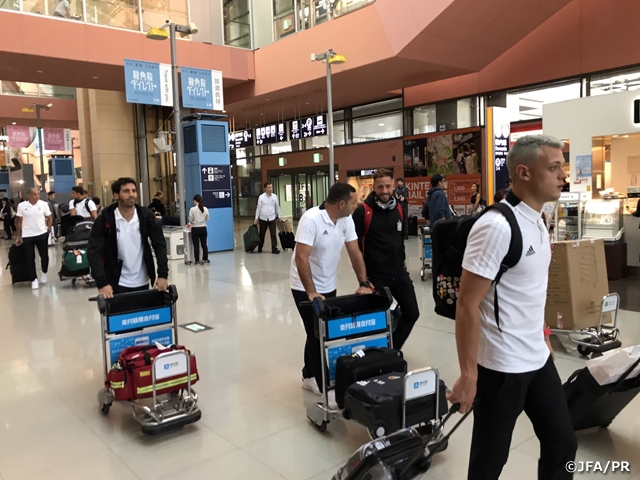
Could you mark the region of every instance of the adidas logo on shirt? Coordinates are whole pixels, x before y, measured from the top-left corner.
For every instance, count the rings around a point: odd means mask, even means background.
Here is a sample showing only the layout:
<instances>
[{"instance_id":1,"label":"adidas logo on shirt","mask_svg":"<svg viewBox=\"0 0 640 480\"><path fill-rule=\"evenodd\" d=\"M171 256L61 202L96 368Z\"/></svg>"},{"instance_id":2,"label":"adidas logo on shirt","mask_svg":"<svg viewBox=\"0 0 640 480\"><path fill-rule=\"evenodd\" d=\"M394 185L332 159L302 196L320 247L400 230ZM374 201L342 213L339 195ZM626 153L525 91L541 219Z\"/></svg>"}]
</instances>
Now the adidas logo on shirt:
<instances>
[{"instance_id":1,"label":"adidas logo on shirt","mask_svg":"<svg viewBox=\"0 0 640 480\"><path fill-rule=\"evenodd\" d=\"M532 246L530 246L526 254L527 257L530 256L534 255L536 253Z\"/></svg>"},{"instance_id":2,"label":"adidas logo on shirt","mask_svg":"<svg viewBox=\"0 0 640 480\"><path fill-rule=\"evenodd\" d=\"M328 235L328 231L326 229L323 234L324 235Z\"/></svg>"}]
</instances>

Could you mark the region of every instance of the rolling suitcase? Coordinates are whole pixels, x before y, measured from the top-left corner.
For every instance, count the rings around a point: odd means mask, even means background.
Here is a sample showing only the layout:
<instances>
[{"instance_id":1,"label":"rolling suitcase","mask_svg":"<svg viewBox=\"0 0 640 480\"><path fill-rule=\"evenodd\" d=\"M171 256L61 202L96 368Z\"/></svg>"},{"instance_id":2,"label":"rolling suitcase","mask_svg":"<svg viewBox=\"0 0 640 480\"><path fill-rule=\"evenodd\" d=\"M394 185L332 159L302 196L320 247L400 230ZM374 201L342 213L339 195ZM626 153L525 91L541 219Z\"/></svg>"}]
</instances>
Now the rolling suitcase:
<instances>
[{"instance_id":1,"label":"rolling suitcase","mask_svg":"<svg viewBox=\"0 0 640 480\"><path fill-rule=\"evenodd\" d=\"M407 369L407 362L404 360L402 352L398 350L381 348L367 348L351 355L338 357L336 364L336 373L335 392L336 402L341 409L344 408L344 402L345 394L349 386L358 381L368 379L383 374L393 372L401 372L406 373Z\"/></svg>"},{"instance_id":2,"label":"rolling suitcase","mask_svg":"<svg viewBox=\"0 0 640 480\"><path fill-rule=\"evenodd\" d=\"M418 217L414 216L410 216L408 220L408 229L407 234L410 236L417 236L418 234Z\"/></svg>"},{"instance_id":3,"label":"rolling suitcase","mask_svg":"<svg viewBox=\"0 0 640 480\"><path fill-rule=\"evenodd\" d=\"M191 265L195 263L194 247L192 239L192 233L191 229L185 228L183 232L183 239L184 263L187 265Z\"/></svg>"},{"instance_id":4,"label":"rolling suitcase","mask_svg":"<svg viewBox=\"0 0 640 480\"><path fill-rule=\"evenodd\" d=\"M251 225L245 233L244 233L243 237L245 252L251 252L258 246L260 242L260 238L257 226Z\"/></svg>"},{"instance_id":5,"label":"rolling suitcase","mask_svg":"<svg viewBox=\"0 0 640 480\"><path fill-rule=\"evenodd\" d=\"M10 246L9 255L9 262L6 268L10 269L12 280L12 284L20 282L29 282L33 280L28 276L27 259L26 251L23 245L17 246L15 244Z\"/></svg>"},{"instance_id":6,"label":"rolling suitcase","mask_svg":"<svg viewBox=\"0 0 640 480\"><path fill-rule=\"evenodd\" d=\"M289 249L292 250L295 248L295 237L293 233L291 232L279 232L279 237L282 249L285 250Z\"/></svg>"},{"instance_id":7,"label":"rolling suitcase","mask_svg":"<svg viewBox=\"0 0 640 480\"><path fill-rule=\"evenodd\" d=\"M67 278L74 278L89 275L90 271L86 249L79 249L77 250L68 250L63 252L62 257L62 264L59 273L60 279Z\"/></svg>"},{"instance_id":8,"label":"rolling suitcase","mask_svg":"<svg viewBox=\"0 0 640 480\"><path fill-rule=\"evenodd\" d=\"M403 410L404 371L390 373L359 381L351 385L345 393L343 414L345 418L354 420L363 425L377 437L397 431L402 428ZM435 393L430 395L408 400L406 408L406 424L411 426L436 420ZM446 387L444 382L440 380L439 392L440 396L439 416L444 416L447 412Z\"/></svg>"},{"instance_id":9,"label":"rolling suitcase","mask_svg":"<svg viewBox=\"0 0 640 480\"><path fill-rule=\"evenodd\" d=\"M586 367L576 371L572 375L563 386L573 427L575 431L596 427L608 427L615 418L629 402L631 402L640 391L640 376L633 378L627 378L640 364L639 358L620 378L617 382L605 385L599 385Z\"/></svg>"}]
</instances>

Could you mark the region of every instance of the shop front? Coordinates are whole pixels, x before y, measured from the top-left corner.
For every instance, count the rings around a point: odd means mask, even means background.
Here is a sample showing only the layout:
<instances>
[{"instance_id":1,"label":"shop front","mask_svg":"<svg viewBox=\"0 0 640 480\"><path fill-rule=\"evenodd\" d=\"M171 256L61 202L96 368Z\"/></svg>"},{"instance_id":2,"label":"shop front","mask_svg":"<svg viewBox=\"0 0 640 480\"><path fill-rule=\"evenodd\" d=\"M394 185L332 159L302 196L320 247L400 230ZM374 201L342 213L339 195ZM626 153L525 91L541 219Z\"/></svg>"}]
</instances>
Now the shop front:
<instances>
[{"instance_id":1,"label":"shop front","mask_svg":"<svg viewBox=\"0 0 640 480\"><path fill-rule=\"evenodd\" d=\"M581 238L601 238L605 240L609 279L616 279L627 275L640 276L640 240L639 219L633 214L638 210L640 195L640 92L632 91L609 95L588 97L544 106L543 123L544 133L558 138L570 140L570 191L580 194L581 201L572 206L572 220L567 219L566 226L573 225L574 237L577 231Z\"/></svg>"},{"instance_id":2,"label":"shop front","mask_svg":"<svg viewBox=\"0 0 640 480\"><path fill-rule=\"evenodd\" d=\"M320 205L327 196L329 185L329 152L325 147L311 150L283 153L276 155L261 156L263 182L269 181L273 183L274 189L280 200L283 217L291 217L297 219L310 207ZM335 161L336 181L348 182L357 189L360 201L372 184L371 174L380 166L385 166L394 172L394 178L403 177L401 157L402 153L402 139L391 140L335 147Z\"/></svg>"}]
</instances>

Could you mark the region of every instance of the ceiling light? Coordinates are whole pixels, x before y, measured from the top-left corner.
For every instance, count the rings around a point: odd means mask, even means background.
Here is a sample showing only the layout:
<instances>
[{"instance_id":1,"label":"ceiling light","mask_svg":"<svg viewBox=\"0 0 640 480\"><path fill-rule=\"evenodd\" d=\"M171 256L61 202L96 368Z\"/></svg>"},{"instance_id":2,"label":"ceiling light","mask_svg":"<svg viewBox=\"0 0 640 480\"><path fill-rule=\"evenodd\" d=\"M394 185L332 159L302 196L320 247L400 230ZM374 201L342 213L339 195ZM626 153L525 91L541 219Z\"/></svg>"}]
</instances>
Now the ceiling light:
<instances>
[{"instance_id":1,"label":"ceiling light","mask_svg":"<svg viewBox=\"0 0 640 480\"><path fill-rule=\"evenodd\" d=\"M12 125L16 125L16 122L12 122Z\"/></svg>"},{"instance_id":2,"label":"ceiling light","mask_svg":"<svg viewBox=\"0 0 640 480\"><path fill-rule=\"evenodd\" d=\"M36 70L36 73L40 73L40 74L44 72L41 70Z\"/></svg>"},{"instance_id":3,"label":"ceiling light","mask_svg":"<svg viewBox=\"0 0 640 480\"><path fill-rule=\"evenodd\" d=\"M386 124L382 123L379 123L378 126L383 126Z\"/></svg>"},{"instance_id":4,"label":"ceiling light","mask_svg":"<svg viewBox=\"0 0 640 480\"><path fill-rule=\"evenodd\" d=\"M623 135L623 138L627 138L630 136L628 135Z\"/></svg>"},{"instance_id":5,"label":"ceiling light","mask_svg":"<svg viewBox=\"0 0 640 480\"><path fill-rule=\"evenodd\" d=\"M270 99L268 98L266 98L265 101L270 101Z\"/></svg>"},{"instance_id":6,"label":"ceiling light","mask_svg":"<svg viewBox=\"0 0 640 480\"><path fill-rule=\"evenodd\" d=\"M617 138L620 136L618 135L613 135L613 138Z\"/></svg>"},{"instance_id":7,"label":"ceiling light","mask_svg":"<svg viewBox=\"0 0 640 480\"><path fill-rule=\"evenodd\" d=\"M310 105L310 102L305 102L305 105Z\"/></svg>"},{"instance_id":8,"label":"ceiling light","mask_svg":"<svg viewBox=\"0 0 640 480\"><path fill-rule=\"evenodd\" d=\"M96 76L92 76L92 79L97 79L100 77Z\"/></svg>"}]
</instances>

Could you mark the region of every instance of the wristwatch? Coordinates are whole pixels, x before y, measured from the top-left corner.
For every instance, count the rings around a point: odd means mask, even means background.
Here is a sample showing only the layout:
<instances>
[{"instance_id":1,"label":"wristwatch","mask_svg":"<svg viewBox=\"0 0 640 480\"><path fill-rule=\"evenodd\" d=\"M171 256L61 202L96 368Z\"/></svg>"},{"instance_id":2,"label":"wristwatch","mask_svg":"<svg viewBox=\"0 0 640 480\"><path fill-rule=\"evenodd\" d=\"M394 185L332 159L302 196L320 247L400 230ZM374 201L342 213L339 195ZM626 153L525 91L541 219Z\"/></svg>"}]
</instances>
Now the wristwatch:
<instances>
[{"instance_id":1,"label":"wristwatch","mask_svg":"<svg viewBox=\"0 0 640 480\"><path fill-rule=\"evenodd\" d=\"M370 280L366 280L364 281L360 281L358 286L372 289L374 289L373 285L368 281Z\"/></svg>"}]
</instances>

